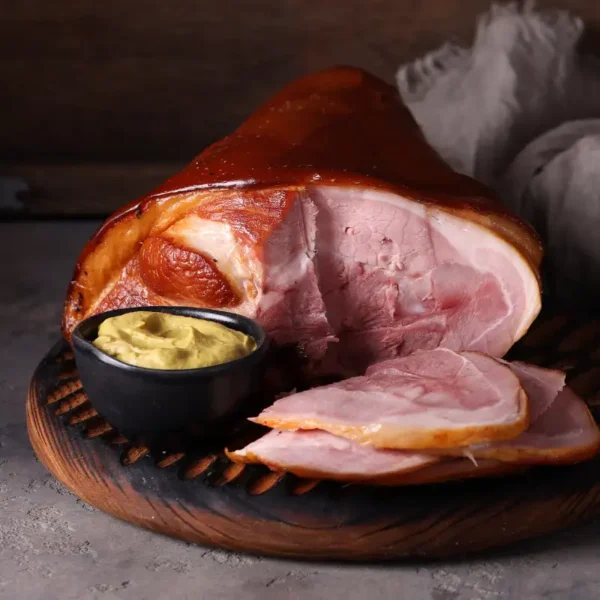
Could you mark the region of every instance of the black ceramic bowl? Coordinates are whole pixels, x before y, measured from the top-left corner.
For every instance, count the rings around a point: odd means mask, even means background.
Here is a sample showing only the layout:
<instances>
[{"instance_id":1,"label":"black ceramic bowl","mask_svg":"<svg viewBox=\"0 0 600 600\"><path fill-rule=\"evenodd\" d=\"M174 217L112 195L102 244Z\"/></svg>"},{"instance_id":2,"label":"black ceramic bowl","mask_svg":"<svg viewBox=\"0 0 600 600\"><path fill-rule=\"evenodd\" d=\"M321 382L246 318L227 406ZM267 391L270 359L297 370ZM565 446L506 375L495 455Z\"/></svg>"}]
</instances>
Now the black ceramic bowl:
<instances>
[{"instance_id":1,"label":"black ceramic bowl","mask_svg":"<svg viewBox=\"0 0 600 600\"><path fill-rule=\"evenodd\" d=\"M175 434L189 434L212 439L223 434L232 421L255 413L262 408L261 397L265 358L269 344L264 330L253 320L239 315L213 310L182 307L142 307L105 312L86 319L75 328L72 338L76 363L83 386L94 408L118 431L130 439L152 445ZM203 368L179 370L158 370L129 365L114 358L96 348L91 342L97 337L98 326L109 317L140 310L160 312L214 321L255 338L257 348L247 356L224 364Z\"/></svg>"}]
</instances>

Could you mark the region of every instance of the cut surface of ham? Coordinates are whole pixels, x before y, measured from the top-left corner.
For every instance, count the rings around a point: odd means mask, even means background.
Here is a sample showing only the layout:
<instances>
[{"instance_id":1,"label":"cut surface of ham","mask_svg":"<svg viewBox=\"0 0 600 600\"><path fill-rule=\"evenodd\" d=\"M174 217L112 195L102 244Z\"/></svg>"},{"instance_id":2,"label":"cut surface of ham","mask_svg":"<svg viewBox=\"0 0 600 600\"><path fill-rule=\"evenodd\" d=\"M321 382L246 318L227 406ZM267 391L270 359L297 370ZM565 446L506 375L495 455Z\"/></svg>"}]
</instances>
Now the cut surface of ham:
<instances>
[{"instance_id":1,"label":"cut surface of ham","mask_svg":"<svg viewBox=\"0 0 600 600\"><path fill-rule=\"evenodd\" d=\"M278 345L295 345L313 362L330 364L343 375L363 373L372 362L441 346L456 350L475 350L501 357L525 332L540 310L538 272L541 250L537 237L527 225L505 213L485 187L451 170L428 145L392 87L356 68L335 68L300 79L275 96L233 134L207 148L191 165L146 197L132 203L108 219L84 249L78 261L65 304L63 331L67 338L83 318L109 309L153 305L184 305L225 309L258 319Z\"/></svg>"},{"instance_id":2,"label":"cut surface of ham","mask_svg":"<svg viewBox=\"0 0 600 600\"><path fill-rule=\"evenodd\" d=\"M442 459L431 455L395 450L387 450L359 444L322 431L281 431L273 430L239 451L227 452L227 456L234 462L250 464L258 463L263 464L275 471L286 471L303 478L336 480L342 482L389 486L394 485L413 485L477 477L486 477L516 472L520 467L494 460L482 460L475 464L467 459Z\"/></svg>"},{"instance_id":3,"label":"cut surface of ham","mask_svg":"<svg viewBox=\"0 0 600 600\"><path fill-rule=\"evenodd\" d=\"M485 355L470 352L458 353L443 348L430 351L421 351L407 357L389 360L370 367L365 375L287 396L277 401L252 420L268 427L283 430L318 429L362 443L384 448L405 449L450 448L488 441L513 438L526 429L528 423L527 400L519 380L506 364Z\"/></svg>"}]
</instances>

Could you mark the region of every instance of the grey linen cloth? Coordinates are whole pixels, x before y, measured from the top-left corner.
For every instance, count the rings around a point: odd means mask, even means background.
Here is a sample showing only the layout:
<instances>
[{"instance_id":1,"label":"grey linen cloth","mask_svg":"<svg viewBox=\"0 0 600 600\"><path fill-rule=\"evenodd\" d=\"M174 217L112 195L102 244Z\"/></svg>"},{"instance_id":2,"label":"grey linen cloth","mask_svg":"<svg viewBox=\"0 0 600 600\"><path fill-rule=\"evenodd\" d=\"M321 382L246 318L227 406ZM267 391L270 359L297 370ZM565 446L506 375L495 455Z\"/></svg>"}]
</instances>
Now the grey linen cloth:
<instances>
[{"instance_id":1,"label":"grey linen cloth","mask_svg":"<svg viewBox=\"0 0 600 600\"><path fill-rule=\"evenodd\" d=\"M509 210L529 221L543 238L546 253L544 263L545 291L554 300L582 308L592 308L600 299L600 63L598 59L579 55L576 48L583 31L582 21L564 11L538 11L532 3L518 4L493 5L477 22L475 39L470 49L450 42L413 63L401 66L397 74L397 84L401 95L423 130L428 141L453 168L491 186Z\"/></svg>"}]
</instances>

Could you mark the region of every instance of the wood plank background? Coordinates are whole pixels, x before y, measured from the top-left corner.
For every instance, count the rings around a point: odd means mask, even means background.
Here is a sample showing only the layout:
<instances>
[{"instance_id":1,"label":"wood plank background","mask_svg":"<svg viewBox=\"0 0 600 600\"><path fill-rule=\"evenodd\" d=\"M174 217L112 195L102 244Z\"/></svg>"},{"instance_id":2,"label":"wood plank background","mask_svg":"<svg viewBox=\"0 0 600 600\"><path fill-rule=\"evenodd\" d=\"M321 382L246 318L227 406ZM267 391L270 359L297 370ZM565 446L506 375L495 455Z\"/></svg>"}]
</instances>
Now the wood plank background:
<instances>
[{"instance_id":1,"label":"wood plank background","mask_svg":"<svg viewBox=\"0 0 600 600\"><path fill-rule=\"evenodd\" d=\"M284 83L304 73L335 64L359 65L392 82L397 65L416 57L451 38L469 44L477 15L488 9L490 0L179 0L167 3L162 0L18 0L0 0L0 176L21 176L32 188L20 194L21 211L32 214L102 214L147 191L211 142L229 132L260 103ZM600 0L546 0L537 5L570 9L587 20L593 46L600 26Z\"/></svg>"}]
</instances>

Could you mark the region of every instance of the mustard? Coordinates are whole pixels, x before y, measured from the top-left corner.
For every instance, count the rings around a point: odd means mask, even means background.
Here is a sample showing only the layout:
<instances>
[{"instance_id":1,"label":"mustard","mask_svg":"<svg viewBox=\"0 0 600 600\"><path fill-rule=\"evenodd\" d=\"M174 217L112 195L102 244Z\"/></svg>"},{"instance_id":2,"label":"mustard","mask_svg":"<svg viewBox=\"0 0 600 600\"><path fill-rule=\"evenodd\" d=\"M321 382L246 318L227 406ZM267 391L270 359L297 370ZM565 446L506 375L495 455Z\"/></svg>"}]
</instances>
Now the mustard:
<instances>
[{"instance_id":1,"label":"mustard","mask_svg":"<svg viewBox=\"0 0 600 600\"><path fill-rule=\"evenodd\" d=\"M166 313L146 311L134 311L106 319L100 324L97 337L93 343L97 348L109 355L127 364L153 369L168 370L193 369L221 364L246 356L256 349L256 342L252 337L212 321Z\"/></svg>"}]
</instances>

